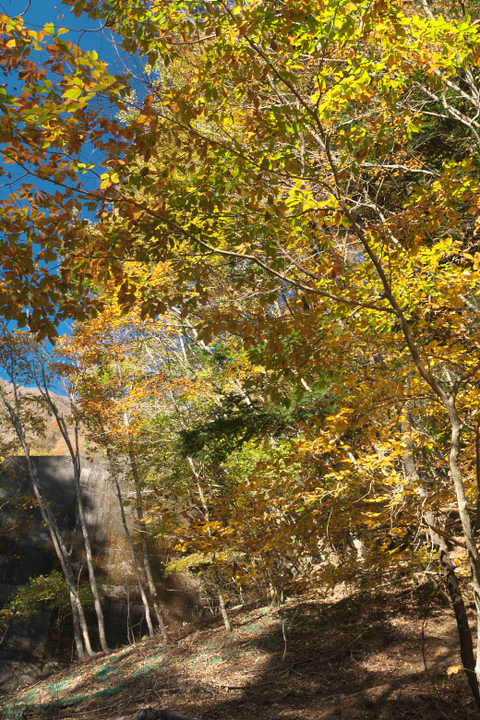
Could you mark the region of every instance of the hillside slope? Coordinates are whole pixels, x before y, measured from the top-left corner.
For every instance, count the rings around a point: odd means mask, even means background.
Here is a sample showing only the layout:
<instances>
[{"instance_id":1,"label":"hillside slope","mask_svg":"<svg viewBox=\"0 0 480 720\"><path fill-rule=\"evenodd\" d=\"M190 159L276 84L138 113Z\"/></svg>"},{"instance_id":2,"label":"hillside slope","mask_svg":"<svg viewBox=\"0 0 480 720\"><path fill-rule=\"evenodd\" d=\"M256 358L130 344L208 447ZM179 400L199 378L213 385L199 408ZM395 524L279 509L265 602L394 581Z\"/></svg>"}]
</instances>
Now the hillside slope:
<instances>
[{"instance_id":1,"label":"hillside slope","mask_svg":"<svg viewBox=\"0 0 480 720\"><path fill-rule=\"evenodd\" d=\"M34 398L40 398L39 389L22 387L19 391L19 395L31 397L32 401L28 403L34 414L39 415L45 421L45 430L44 434L29 433L29 438L32 454L39 455L68 455L68 450L57 425L53 417L45 410L40 410L40 406L36 404ZM72 426L68 424L71 413L71 406L68 397L52 392L51 397L66 420L73 440L74 435ZM16 436L0 403L0 425L3 443L9 443L14 441ZM2 389L11 397L12 393L11 384L0 379ZM80 450L84 451L86 444L84 433L80 431L79 438ZM22 454L18 447L15 454Z\"/></svg>"},{"instance_id":2,"label":"hillside slope","mask_svg":"<svg viewBox=\"0 0 480 720\"><path fill-rule=\"evenodd\" d=\"M304 596L280 606L231 611L234 631L229 637L217 618L176 635L166 650L154 638L72 667L4 698L3 718L44 720L54 716L56 720L114 718L129 716L142 707L163 708L206 720L280 719L313 720L340 718L374 720L400 718L420 718L430 720L477 717L463 673L451 669L460 666L453 614L430 597L430 589L424 586L416 590L398 588L389 590L360 592L345 598L339 591L327 601Z\"/></svg>"}]
</instances>

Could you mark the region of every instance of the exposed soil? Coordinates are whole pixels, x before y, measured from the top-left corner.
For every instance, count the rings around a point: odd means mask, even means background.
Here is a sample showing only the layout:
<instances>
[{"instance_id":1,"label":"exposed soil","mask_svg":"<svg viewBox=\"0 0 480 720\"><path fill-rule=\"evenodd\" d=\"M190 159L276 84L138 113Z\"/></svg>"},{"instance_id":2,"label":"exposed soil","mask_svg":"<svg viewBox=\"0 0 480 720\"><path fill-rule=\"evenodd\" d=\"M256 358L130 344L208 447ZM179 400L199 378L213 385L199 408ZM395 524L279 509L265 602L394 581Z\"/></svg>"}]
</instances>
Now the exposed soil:
<instances>
[{"instance_id":1,"label":"exposed soil","mask_svg":"<svg viewBox=\"0 0 480 720\"><path fill-rule=\"evenodd\" d=\"M349 718L374 720L400 718L431 720L478 718L461 665L453 612L430 597L430 588L406 589L399 588L375 592L366 591L345 597L338 590L333 598L321 599L303 595L280 606L242 609L230 612L234 631L229 637L219 620L183 629L165 650L154 638L105 656L100 656L3 697L3 718L42 720L49 718L87 720L128 716L145 706L162 707L205 720L287 719L310 720Z\"/></svg>"}]
</instances>

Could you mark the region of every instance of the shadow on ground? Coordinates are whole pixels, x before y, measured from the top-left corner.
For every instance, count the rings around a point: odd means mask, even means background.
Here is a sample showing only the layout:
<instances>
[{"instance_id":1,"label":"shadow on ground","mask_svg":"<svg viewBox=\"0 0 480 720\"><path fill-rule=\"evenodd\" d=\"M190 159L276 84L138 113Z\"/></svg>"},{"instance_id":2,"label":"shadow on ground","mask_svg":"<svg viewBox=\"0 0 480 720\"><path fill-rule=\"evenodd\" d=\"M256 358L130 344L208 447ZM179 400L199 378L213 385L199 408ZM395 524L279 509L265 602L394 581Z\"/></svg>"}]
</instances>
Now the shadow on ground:
<instances>
[{"instance_id":1,"label":"shadow on ground","mask_svg":"<svg viewBox=\"0 0 480 720\"><path fill-rule=\"evenodd\" d=\"M228 637L218 620L192 629L174 638L167 649L152 639L107 656L100 656L4 698L3 717L18 720L28 717L37 720L77 718L87 720L128 716L142 706L163 707L206 720L242 720L247 718L316 720L331 718L382 720L397 718L415 718L430 720L477 717L464 674L451 669L460 666L454 620L451 611L431 601L427 589L414 591L364 592L348 597L326 600L296 599L280 607L258 608L231 613L235 631ZM422 643L422 626L425 622L425 639Z\"/></svg>"}]
</instances>

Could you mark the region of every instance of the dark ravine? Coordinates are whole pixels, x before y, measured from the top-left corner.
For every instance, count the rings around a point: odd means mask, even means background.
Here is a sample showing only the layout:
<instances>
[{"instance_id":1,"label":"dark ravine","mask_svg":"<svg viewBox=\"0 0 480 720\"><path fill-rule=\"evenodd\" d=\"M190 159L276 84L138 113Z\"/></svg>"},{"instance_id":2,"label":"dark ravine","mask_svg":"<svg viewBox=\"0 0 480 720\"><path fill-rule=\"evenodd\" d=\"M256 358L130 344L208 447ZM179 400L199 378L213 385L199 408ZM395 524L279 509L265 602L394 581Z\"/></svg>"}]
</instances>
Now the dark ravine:
<instances>
[{"instance_id":1,"label":"dark ravine","mask_svg":"<svg viewBox=\"0 0 480 720\"><path fill-rule=\"evenodd\" d=\"M103 609L105 614L107 641L114 648L127 643L132 634L138 639L145 634L146 629L141 605L122 526L118 516L114 485L110 479L106 461L102 459L88 460L84 459L81 484L87 523L91 536L97 577L101 583ZM9 461L0 477L0 522L0 608L4 606L21 586L27 583L30 578L60 568L47 529L43 526L38 508L34 506L22 520L23 527L28 520L28 532L10 531L14 504L2 504L15 490L21 495L32 491L26 472L23 458L19 457ZM71 618L58 619L56 613L50 612L27 623L20 623L9 629L0 645L0 691L9 690L21 683L27 683L68 663L73 658ZM174 628L195 617L200 606L200 592L193 579L179 573L163 579L164 548L158 543L149 548L158 597L166 610L169 627ZM34 459L45 494L66 537L71 540L75 527L75 500L73 470L70 458L62 456L39 456ZM85 555L80 532L77 532L73 559L75 572L83 581L87 578ZM88 619L94 645L98 650L98 631L93 613ZM130 514L129 523L133 529L133 518ZM125 493L130 491L125 482Z\"/></svg>"}]
</instances>

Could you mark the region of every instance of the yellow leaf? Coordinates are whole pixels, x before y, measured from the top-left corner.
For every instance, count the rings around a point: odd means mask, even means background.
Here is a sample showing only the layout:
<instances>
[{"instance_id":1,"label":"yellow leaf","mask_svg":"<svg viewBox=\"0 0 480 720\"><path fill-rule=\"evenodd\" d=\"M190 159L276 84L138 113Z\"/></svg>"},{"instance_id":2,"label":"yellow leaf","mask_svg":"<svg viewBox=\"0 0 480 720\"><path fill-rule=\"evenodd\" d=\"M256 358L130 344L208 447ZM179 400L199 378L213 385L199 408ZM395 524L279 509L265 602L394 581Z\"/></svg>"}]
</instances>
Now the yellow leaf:
<instances>
[{"instance_id":1,"label":"yellow leaf","mask_svg":"<svg viewBox=\"0 0 480 720\"><path fill-rule=\"evenodd\" d=\"M447 675L459 674L458 673L461 667L455 665L447 668Z\"/></svg>"}]
</instances>

